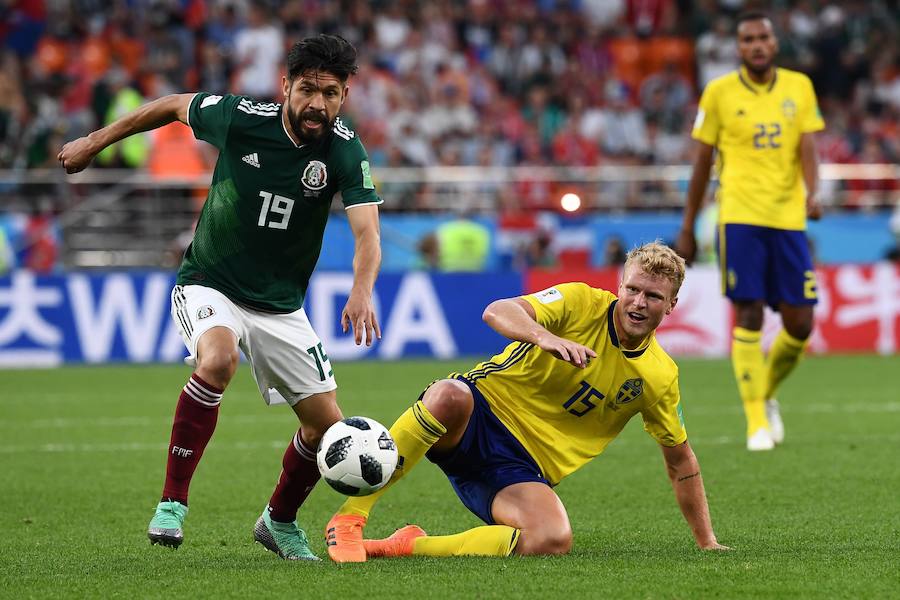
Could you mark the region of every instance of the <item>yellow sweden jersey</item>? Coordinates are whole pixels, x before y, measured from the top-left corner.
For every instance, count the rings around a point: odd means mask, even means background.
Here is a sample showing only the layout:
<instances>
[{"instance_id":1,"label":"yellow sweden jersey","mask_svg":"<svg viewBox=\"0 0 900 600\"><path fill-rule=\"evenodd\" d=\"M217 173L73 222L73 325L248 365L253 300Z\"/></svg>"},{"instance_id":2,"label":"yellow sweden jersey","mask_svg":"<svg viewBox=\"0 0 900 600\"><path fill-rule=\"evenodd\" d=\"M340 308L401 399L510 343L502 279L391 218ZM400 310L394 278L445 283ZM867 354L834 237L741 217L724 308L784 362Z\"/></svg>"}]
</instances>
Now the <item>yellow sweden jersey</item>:
<instances>
[{"instance_id":1,"label":"yellow sweden jersey","mask_svg":"<svg viewBox=\"0 0 900 600\"><path fill-rule=\"evenodd\" d=\"M771 83L763 85L754 84L742 66L739 71L732 72L710 82L703 92L692 133L693 138L718 149L717 168L720 181L718 196L720 204L719 221L724 224L737 223L791 230L804 230L806 225L805 188L799 163L799 142L801 134L822 130L824 126L812 85L807 75L778 67Z\"/></svg>"},{"instance_id":2,"label":"yellow sweden jersey","mask_svg":"<svg viewBox=\"0 0 900 600\"><path fill-rule=\"evenodd\" d=\"M653 336L637 350L630 351L620 348L613 321L613 308L617 299L614 294L579 283L565 283L523 298L534 307L538 323L557 335L593 348L598 355L585 370L577 368L530 344L514 341L502 352L463 375L480 390L496 415L532 456L550 483L554 485L603 451L635 414L641 413L645 429L661 444L674 447L687 439L680 413L677 367Z\"/></svg>"}]
</instances>

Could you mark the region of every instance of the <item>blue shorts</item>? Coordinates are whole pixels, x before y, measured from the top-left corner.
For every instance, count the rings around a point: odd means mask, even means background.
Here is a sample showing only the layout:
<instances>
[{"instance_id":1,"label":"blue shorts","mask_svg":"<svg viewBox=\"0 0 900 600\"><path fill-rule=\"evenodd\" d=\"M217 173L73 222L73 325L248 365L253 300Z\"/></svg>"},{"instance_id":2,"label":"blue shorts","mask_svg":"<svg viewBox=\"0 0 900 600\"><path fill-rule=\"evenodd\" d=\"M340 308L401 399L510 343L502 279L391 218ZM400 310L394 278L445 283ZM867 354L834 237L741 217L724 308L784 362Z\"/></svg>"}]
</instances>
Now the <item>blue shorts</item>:
<instances>
[{"instance_id":1,"label":"blue shorts","mask_svg":"<svg viewBox=\"0 0 900 600\"><path fill-rule=\"evenodd\" d=\"M763 300L775 310L782 303L796 306L817 304L816 279L807 237L804 231L786 230L742 224L726 224L719 228L717 245L722 276L723 293L732 301L750 301Z\"/></svg>"},{"instance_id":2,"label":"blue shorts","mask_svg":"<svg viewBox=\"0 0 900 600\"><path fill-rule=\"evenodd\" d=\"M468 385L474 398L474 408L460 443L450 453L438 455L431 452L427 455L431 461L443 470L461 501L474 514L488 524L495 524L491 510L493 499L500 490L514 484L524 482L538 482L549 485L534 460L521 444L501 422L491 410L486 400L476 387L461 376L455 377Z\"/></svg>"}]
</instances>

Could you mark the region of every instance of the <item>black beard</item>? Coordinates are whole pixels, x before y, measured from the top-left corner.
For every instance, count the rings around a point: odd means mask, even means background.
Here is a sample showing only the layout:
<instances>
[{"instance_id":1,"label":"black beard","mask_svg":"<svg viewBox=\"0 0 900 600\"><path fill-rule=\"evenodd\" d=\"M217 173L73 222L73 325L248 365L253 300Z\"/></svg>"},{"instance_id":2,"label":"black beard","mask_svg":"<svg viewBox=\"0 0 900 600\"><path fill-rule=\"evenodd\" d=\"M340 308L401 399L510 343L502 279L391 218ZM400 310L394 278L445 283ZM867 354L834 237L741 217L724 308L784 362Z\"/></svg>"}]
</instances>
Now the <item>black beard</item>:
<instances>
[{"instance_id":1,"label":"black beard","mask_svg":"<svg viewBox=\"0 0 900 600\"><path fill-rule=\"evenodd\" d=\"M305 131L303 127L304 114L297 115L289 112L288 115L290 124L293 131L301 143L312 143L321 140L331 128L334 122L328 122L326 119L322 118L323 127L316 131Z\"/></svg>"},{"instance_id":2,"label":"black beard","mask_svg":"<svg viewBox=\"0 0 900 600\"><path fill-rule=\"evenodd\" d=\"M744 67L751 73L761 78L771 69L773 65L773 61L769 60L763 67L757 67L746 61L743 62Z\"/></svg>"}]
</instances>

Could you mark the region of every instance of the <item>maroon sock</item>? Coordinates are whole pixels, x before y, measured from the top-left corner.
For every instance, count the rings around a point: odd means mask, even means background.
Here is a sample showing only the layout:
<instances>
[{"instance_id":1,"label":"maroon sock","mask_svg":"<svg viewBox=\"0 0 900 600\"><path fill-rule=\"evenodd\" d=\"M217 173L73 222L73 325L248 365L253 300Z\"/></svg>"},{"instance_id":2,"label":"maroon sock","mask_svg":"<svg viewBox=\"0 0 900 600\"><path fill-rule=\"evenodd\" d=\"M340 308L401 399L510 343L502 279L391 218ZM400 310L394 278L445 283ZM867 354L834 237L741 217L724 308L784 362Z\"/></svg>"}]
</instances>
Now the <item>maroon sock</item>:
<instances>
[{"instance_id":1,"label":"maroon sock","mask_svg":"<svg viewBox=\"0 0 900 600\"><path fill-rule=\"evenodd\" d=\"M298 510L320 478L320 474L317 466L315 452L307 447L298 431L287 448L283 457L283 469L280 475L277 485L269 502L271 509L270 515L273 521L288 523L295 521Z\"/></svg>"},{"instance_id":2,"label":"maroon sock","mask_svg":"<svg viewBox=\"0 0 900 600\"><path fill-rule=\"evenodd\" d=\"M175 500L187 506L188 492L191 479L206 446L211 438L216 426L219 404L223 391L203 381L195 372L182 390L175 413L169 448L165 482L162 495L163 500Z\"/></svg>"}]
</instances>

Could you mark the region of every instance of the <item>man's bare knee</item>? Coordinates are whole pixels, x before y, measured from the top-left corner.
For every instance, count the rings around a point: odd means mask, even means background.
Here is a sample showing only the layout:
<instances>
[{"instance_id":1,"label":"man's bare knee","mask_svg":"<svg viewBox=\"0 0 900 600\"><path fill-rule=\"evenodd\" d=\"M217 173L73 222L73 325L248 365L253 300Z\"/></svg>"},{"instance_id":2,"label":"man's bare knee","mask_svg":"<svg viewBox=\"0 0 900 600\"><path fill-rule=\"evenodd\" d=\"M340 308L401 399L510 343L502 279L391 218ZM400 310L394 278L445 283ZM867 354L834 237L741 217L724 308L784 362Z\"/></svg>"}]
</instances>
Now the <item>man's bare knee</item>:
<instances>
[{"instance_id":1,"label":"man's bare knee","mask_svg":"<svg viewBox=\"0 0 900 600\"><path fill-rule=\"evenodd\" d=\"M573 539L571 529L567 527L550 530L544 528L526 529L522 530L516 553L522 555L560 555L567 554L571 551Z\"/></svg>"},{"instance_id":2,"label":"man's bare knee","mask_svg":"<svg viewBox=\"0 0 900 600\"><path fill-rule=\"evenodd\" d=\"M455 424L460 421L467 422L472 410L473 402L471 392L465 384L459 381L446 379L439 381L430 386L424 395L423 400L424 405L433 416L448 429L452 429Z\"/></svg>"},{"instance_id":3,"label":"man's bare knee","mask_svg":"<svg viewBox=\"0 0 900 600\"><path fill-rule=\"evenodd\" d=\"M198 375L212 385L223 388L228 384L236 372L239 362L239 354L237 348L208 347L199 358L197 370Z\"/></svg>"}]
</instances>

